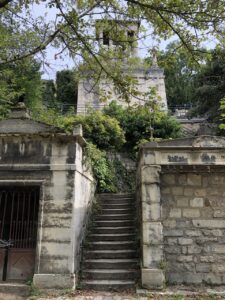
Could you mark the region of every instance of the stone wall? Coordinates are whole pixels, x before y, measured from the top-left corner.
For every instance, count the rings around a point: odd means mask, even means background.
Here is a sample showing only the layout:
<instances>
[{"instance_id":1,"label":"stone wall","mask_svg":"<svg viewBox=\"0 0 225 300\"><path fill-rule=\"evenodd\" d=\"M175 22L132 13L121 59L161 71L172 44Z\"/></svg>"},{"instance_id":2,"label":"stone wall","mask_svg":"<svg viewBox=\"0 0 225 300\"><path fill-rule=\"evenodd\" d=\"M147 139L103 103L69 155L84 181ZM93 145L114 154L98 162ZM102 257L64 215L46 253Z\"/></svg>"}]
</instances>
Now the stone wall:
<instances>
[{"instance_id":1,"label":"stone wall","mask_svg":"<svg viewBox=\"0 0 225 300\"><path fill-rule=\"evenodd\" d=\"M143 145L140 150L137 177L137 198L139 205L141 247L142 253L141 262L142 286L148 288L163 288L165 280L169 284L198 284L221 285L225 283L225 241L224 237L225 231L225 137L201 136L193 138L180 139L172 141L164 141L159 143L153 142Z\"/></svg>"},{"instance_id":2,"label":"stone wall","mask_svg":"<svg viewBox=\"0 0 225 300\"><path fill-rule=\"evenodd\" d=\"M165 265L166 276L168 283L174 283L197 284L201 283L212 284L225 284L225 218L225 173L179 173L177 174L161 174L161 181L162 221L163 226Z\"/></svg>"}]
</instances>

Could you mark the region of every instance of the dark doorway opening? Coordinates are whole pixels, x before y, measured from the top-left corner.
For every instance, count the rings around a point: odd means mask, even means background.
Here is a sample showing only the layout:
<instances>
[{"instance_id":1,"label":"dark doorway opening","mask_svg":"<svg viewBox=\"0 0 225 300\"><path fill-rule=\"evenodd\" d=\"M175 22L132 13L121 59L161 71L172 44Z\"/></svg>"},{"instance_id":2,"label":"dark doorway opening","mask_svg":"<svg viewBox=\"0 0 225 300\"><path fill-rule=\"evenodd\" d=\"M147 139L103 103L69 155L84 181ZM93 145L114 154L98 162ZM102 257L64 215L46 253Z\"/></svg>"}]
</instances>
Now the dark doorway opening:
<instances>
[{"instance_id":1,"label":"dark doorway opening","mask_svg":"<svg viewBox=\"0 0 225 300\"><path fill-rule=\"evenodd\" d=\"M35 254L37 239L38 217L39 204L40 188L37 186L0 186L0 281L25 281L32 278L34 272Z\"/></svg>"}]
</instances>

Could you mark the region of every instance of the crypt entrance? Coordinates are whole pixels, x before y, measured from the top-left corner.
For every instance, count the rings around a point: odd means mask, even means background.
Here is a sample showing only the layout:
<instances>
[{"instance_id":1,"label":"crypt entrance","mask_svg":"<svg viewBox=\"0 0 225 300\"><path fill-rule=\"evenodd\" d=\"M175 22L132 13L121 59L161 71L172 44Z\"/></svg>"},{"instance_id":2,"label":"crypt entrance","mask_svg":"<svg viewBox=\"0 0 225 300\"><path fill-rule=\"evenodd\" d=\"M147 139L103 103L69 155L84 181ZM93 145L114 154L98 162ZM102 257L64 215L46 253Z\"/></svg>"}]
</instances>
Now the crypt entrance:
<instances>
[{"instance_id":1,"label":"crypt entrance","mask_svg":"<svg viewBox=\"0 0 225 300\"><path fill-rule=\"evenodd\" d=\"M39 206L40 186L30 186L2 185L0 188L0 281L26 281L32 278L34 272L35 260L35 256L37 241L38 217Z\"/></svg>"}]
</instances>

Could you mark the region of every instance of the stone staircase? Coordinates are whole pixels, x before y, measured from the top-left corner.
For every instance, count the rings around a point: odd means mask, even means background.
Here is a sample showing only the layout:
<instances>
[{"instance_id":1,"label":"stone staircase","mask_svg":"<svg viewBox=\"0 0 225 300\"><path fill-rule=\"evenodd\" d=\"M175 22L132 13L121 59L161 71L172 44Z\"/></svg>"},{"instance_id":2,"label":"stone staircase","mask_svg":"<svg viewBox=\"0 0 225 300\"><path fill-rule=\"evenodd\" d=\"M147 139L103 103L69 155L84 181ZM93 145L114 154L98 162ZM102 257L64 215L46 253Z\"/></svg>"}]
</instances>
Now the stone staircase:
<instances>
[{"instance_id":1,"label":"stone staircase","mask_svg":"<svg viewBox=\"0 0 225 300\"><path fill-rule=\"evenodd\" d=\"M93 223L87 236L83 250L83 254L81 268L81 280L80 284L82 289L110 291L122 290L134 288L139 276L139 266L137 236L137 225L135 219L135 203L133 194L100 194L98 202L99 208L97 212L93 214Z\"/></svg>"}]
</instances>

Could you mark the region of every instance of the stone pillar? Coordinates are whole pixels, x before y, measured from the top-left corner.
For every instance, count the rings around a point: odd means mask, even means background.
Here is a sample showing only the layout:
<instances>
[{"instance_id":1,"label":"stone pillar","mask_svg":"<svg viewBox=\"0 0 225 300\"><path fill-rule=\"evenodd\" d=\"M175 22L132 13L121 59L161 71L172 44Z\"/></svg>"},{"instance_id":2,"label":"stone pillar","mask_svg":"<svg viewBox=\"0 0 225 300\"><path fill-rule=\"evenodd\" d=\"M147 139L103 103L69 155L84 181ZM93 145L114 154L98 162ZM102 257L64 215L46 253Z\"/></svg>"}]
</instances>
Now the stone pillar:
<instances>
[{"instance_id":1,"label":"stone pillar","mask_svg":"<svg viewBox=\"0 0 225 300\"><path fill-rule=\"evenodd\" d=\"M157 165L144 165L141 170L141 198L142 220L142 265L141 267L142 285L144 288L153 289L159 289L163 288L164 278L165 280L164 272L160 267L163 261L163 229L161 221L160 186L159 188L160 179L160 175L161 167Z\"/></svg>"}]
</instances>

